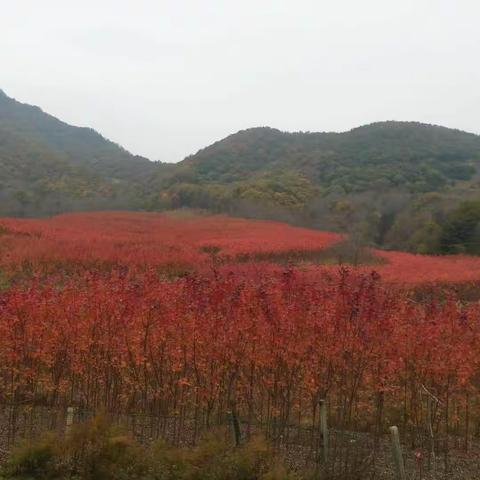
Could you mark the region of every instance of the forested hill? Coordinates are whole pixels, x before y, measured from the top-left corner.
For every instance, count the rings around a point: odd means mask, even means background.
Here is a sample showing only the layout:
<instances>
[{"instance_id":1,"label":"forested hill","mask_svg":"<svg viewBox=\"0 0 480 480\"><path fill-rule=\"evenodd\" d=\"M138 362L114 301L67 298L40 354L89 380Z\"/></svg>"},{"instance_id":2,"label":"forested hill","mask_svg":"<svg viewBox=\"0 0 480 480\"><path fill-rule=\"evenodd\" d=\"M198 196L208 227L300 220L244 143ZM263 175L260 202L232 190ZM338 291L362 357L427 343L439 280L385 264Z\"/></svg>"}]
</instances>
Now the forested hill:
<instances>
[{"instance_id":1,"label":"forested hill","mask_svg":"<svg viewBox=\"0 0 480 480\"><path fill-rule=\"evenodd\" d=\"M344 133L289 133L266 127L243 130L211 145L177 164L163 164L133 155L91 129L70 126L35 107L17 102L0 90L0 215L37 216L75 210L122 209L145 209L158 210L185 207L200 208L237 215L276 219L311 227L348 232L361 243L420 252L480 252L480 136L443 127L411 122L384 122L363 126Z\"/></svg>"},{"instance_id":2,"label":"forested hill","mask_svg":"<svg viewBox=\"0 0 480 480\"><path fill-rule=\"evenodd\" d=\"M40 108L18 102L0 91L0 215L29 215L48 214L66 210L98 208L118 208L141 207L145 199L145 186L156 170L162 170L161 165L131 154L118 145L106 139L92 129L71 126L44 112Z\"/></svg>"},{"instance_id":3,"label":"forested hill","mask_svg":"<svg viewBox=\"0 0 480 480\"><path fill-rule=\"evenodd\" d=\"M479 196L480 136L453 129L419 123L390 121L371 124L342 133L288 133L265 127L241 131L213 144L181 162L169 176L157 180L157 204L162 207L196 206L243 215L276 218L319 228L347 231L370 244L423 252L434 252L449 248L440 246L443 228L451 211L465 201Z\"/></svg>"},{"instance_id":4,"label":"forested hill","mask_svg":"<svg viewBox=\"0 0 480 480\"><path fill-rule=\"evenodd\" d=\"M175 179L197 183L218 183L226 185L251 179L277 171L290 171L305 175L312 184L325 190L342 189L345 193L402 186L414 191L429 191L438 189L453 181L471 179L480 164L480 136L446 128L411 122L383 122L360 127L344 133L287 133L271 128L255 128L241 131L202 150L181 162Z\"/></svg>"}]
</instances>

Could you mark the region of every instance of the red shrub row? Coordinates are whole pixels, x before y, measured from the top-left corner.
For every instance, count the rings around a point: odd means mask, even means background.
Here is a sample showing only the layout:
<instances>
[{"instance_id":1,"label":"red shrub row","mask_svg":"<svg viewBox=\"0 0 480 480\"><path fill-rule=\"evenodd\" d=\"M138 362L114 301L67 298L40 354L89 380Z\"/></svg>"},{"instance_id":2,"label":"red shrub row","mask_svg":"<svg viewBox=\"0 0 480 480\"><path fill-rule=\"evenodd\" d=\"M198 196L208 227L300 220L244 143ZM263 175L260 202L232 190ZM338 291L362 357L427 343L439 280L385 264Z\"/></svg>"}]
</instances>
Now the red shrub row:
<instances>
[{"instance_id":1,"label":"red shrub row","mask_svg":"<svg viewBox=\"0 0 480 480\"><path fill-rule=\"evenodd\" d=\"M310 422L320 398L329 398L337 421L372 423L388 421L411 425L421 422L423 395L428 390L439 399L444 412L454 402L461 406L465 398L477 399L480 374L480 305L461 306L454 298L421 304L412 301L403 290L384 286L376 274L359 274L343 269L335 273L327 271L315 276L289 269L279 273L232 273L215 271L208 275L194 275L168 282L149 271L133 278L120 273L107 276L91 273L64 281L38 282L11 288L0 296L0 398L5 402L54 405L72 404L92 408L105 407L111 410L145 412L199 419L207 423L234 406L249 422L260 421L281 430L292 422Z\"/></svg>"},{"instance_id":2,"label":"red shrub row","mask_svg":"<svg viewBox=\"0 0 480 480\"><path fill-rule=\"evenodd\" d=\"M237 256L247 254L296 251L318 251L340 240L342 236L338 234L298 228L275 222L247 220L222 216L210 216L176 215L151 213L101 212L62 215L48 219L37 220L29 219L0 219L0 266L14 268L20 265L30 264L34 268L52 269L55 265L84 270L105 265L119 265L133 267L171 265L196 267L209 262L211 255L220 255L225 259L234 260Z\"/></svg>"}]
</instances>

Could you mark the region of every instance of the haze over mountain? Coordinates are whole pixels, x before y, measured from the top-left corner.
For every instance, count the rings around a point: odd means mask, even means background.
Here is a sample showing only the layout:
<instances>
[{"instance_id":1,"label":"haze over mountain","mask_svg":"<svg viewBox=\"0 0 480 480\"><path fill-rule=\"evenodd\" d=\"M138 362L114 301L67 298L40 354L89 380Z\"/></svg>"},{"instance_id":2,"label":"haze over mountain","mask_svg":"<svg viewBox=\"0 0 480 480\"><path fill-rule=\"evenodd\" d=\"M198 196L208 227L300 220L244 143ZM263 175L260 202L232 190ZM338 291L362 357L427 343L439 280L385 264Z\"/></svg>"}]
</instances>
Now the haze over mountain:
<instances>
[{"instance_id":1,"label":"haze over mountain","mask_svg":"<svg viewBox=\"0 0 480 480\"><path fill-rule=\"evenodd\" d=\"M241 131L215 143L176 164L161 164L132 154L91 129L70 126L35 107L17 102L0 90L0 215L42 215L74 210L103 209L160 209L190 207L250 216L277 218L311 226L351 232L373 244L420 251L434 251L439 249L442 226L452 208L477 195L479 185L478 174L480 167L480 135L414 122L379 122L341 133L284 132L268 127L253 128Z\"/></svg>"}]
</instances>

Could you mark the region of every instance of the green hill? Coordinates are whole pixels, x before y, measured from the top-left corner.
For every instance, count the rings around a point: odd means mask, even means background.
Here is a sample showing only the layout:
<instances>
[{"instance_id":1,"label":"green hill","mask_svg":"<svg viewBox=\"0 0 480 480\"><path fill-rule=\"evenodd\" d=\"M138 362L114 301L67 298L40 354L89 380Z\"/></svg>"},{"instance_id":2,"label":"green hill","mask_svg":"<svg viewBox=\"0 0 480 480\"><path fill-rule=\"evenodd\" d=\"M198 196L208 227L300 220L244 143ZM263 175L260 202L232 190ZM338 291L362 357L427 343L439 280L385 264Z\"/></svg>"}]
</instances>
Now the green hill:
<instances>
[{"instance_id":1,"label":"green hill","mask_svg":"<svg viewBox=\"0 0 480 480\"><path fill-rule=\"evenodd\" d=\"M91 129L70 126L34 107L13 100L0 90L0 215L46 215L65 211L101 209L145 209L158 210L185 207L200 208L237 215L276 219L310 227L349 232L355 241L377 246L423 252L455 252L479 250L480 241L480 204L479 200L480 136L443 127L412 122L382 122L364 126L342 133L289 133L266 127L243 130L205 148L175 165L156 163L131 154Z\"/></svg>"},{"instance_id":2,"label":"green hill","mask_svg":"<svg viewBox=\"0 0 480 480\"><path fill-rule=\"evenodd\" d=\"M437 249L439 231L449 211L461 202L478 194L478 174L480 166L480 136L443 127L412 122L396 122L391 121L371 124L342 133L289 133L266 127L244 130L213 144L181 162L171 173L156 180L157 191L162 193L155 199L158 207L200 207L243 215L275 218L315 227L351 232L355 236L373 245L408 249L416 251L433 251Z\"/></svg>"},{"instance_id":3,"label":"green hill","mask_svg":"<svg viewBox=\"0 0 480 480\"><path fill-rule=\"evenodd\" d=\"M146 187L149 179L161 166L141 157L135 156L91 129L71 126L43 112L40 108L20 103L0 91L0 215L33 215L54 213L68 210L106 208L129 208L139 206L144 202Z\"/></svg>"},{"instance_id":4,"label":"green hill","mask_svg":"<svg viewBox=\"0 0 480 480\"><path fill-rule=\"evenodd\" d=\"M471 179L480 165L480 136L446 128L411 122L381 122L362 127L343 133L288 133L269 128L255 128L239 132L200 151L182 162L172 181L190 182L194 184L217 184L230 185L256 179L276 171L291 171L308 177L311 183L325 192L335 189L346 193L404 187L416 192L439 190L452 182Z\"/></svg>"}]
</instances>

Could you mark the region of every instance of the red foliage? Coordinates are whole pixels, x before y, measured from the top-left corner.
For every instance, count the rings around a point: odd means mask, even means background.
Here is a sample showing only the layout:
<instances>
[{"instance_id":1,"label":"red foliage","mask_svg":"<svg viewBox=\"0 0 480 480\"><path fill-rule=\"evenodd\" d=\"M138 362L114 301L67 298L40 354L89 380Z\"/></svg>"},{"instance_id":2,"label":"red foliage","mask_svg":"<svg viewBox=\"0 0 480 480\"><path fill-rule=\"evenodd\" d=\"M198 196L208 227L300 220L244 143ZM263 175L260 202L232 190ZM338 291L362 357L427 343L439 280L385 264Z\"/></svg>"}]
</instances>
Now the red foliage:
<instances>
[{"instance_id":1,"label":"red foliage","mask_svg":"<svg viewBox=\"0 0 480 480\"><path fill-rule=\"evenodd\" d=\"M386 260L385 265L379 265L376 269L381 275L384 280L408 283L456 283L478 281L480 280L480 257L476 257L464 255L435 256L410 254L404 252L386 251L376 250L374 254Z\"/></svg>"},{"instance_id":2,"label":"red foliage","mask_svg":"<svg viewBox=\"0 0 480 480\"><path fill-rule=\"evenodd\" d=\"M0 266L15 266L28 263L35 267L69 264L74 267L110 265L134 266L171 265L198 266L208 261L213 251L227 259L235 259L237 255L261 253L320 250L340 240L342 236L338 234L298 228L275 222L247 220L221 216L185 216L151 213L102 212L63 215L44 220L0 219L0 255Z\"/></svg>"},{"instance_id":3,"label":"red foliage","mask_svg":"<svg viewBox=\"0 0 480 480\"><path fill-rule=\"evenodd\" d=\"M390 405L397 422L419 422L423 388L431 392L442 402L460 402L468 395L476 396L480 374L480 309L477 303L462 305L452 295L417 303L396 282L476 279L480 261L466 257L444 258L407 255L396 252L377 252L391 262L375 267L389 282L364 267L350 270L331 266L296 270L266 263L235 264L237 254L318 250L340 239L339 235L300 229L272 222L249 221L219 216L181 218L160 214L99 213L61 216L48 220L2 220L2 267L14 270L30 264L30 276L11 278L12 284L0 294L0 398L5 402L52 405L67 404L173 415L202 417L206 421L225 412L233 402L248 421L259 420L280 430L296 419L300 422L314 418L319 398L334 398L338 416L347 422L364 415L372 425L374 407L381 418L384 405ZM175 263L197 267L197 272L169 279L159 274L158 267ZM211 261L219 255L232 263Z\"/></svg>"},{"instance_id":4,"label":"red foliage","mask_svg":"<svg viewBox=\"0 0 480 480\"><path fill-rule=\"evenodd\" d=\"M324 397L334 398L347 420L360 405L366 415L377 395L382 394L391 406L401 405L408 400L407 414L413 419L419 404L423 384L440 399L461 399L469 392L475 392L480 371L480 310L477 305L462 307L453 298L441 303L419 304L412 302L402 290L384 288L376 275L364 275L341 270L334 275L326 274L312 282L306 274L291 269L279 274L242 275L215 272L210 275L195 275L173 281L161 280L154 271L133 278L120 274L105 276L90 274L63 283L61 289L54 280L10 289L0 297L0 394L3 401L42 404L77 404L88 408L103 407L113 410L188 415L200 411L205 415L223 411L234 400L238 409L246 416L267 421L273 417L289 423L294 418L310 418L318 400Z\"/></svg>"}]
</instances>

